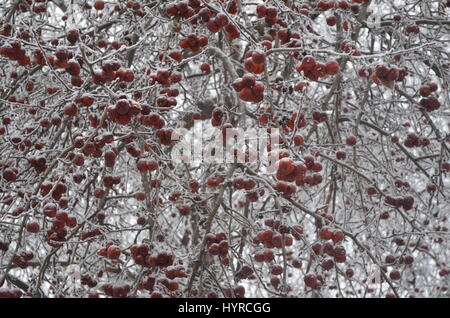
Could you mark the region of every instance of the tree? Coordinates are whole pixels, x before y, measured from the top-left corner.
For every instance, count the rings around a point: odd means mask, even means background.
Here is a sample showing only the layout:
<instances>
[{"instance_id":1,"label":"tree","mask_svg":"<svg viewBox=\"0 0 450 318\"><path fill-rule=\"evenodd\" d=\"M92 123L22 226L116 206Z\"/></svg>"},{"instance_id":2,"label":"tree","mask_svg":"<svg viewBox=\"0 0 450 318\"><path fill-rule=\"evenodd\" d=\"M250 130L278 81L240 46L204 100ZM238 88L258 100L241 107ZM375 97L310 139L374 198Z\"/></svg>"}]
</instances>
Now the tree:
<instances>
[{"instance_id":1,"label":"tree","mask_svg":"<svg viewBox=\"0 0 450 318\"><path fill-rule=\"evenodd\" d=\"M448 297L450 250L448 233L449 181L449 14L450 1L434 0L263 1L223 0L158 1L154 0L118 1L5 0L0 3L0 288L3 297ZM278 130L279 144L271 144L265 149L279 158L275 172L256 162L173 162L171 152L181 141L174 136L182 126L187 137L200 124L208 131L258 128L273 134ZM251 150L232 148L233 155L249 157Z\"/></svg>"}]
</instances>

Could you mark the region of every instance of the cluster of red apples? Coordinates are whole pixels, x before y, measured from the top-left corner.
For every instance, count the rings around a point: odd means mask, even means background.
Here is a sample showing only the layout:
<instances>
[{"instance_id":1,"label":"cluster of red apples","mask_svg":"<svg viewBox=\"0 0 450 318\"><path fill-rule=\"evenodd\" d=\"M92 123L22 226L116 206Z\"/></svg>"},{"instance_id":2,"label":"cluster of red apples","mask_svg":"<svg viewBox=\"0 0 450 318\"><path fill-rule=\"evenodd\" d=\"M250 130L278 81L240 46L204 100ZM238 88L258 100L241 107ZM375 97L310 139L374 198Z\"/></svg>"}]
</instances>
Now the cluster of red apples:
<instances>
[{"instance_id":1,"label":"cluster of red apples","mask_svg":"<svg viewBox=\"0 0 450 318\"><path fill-rule=\"evenodd\" d=\"M425 147L429 145L430 143L429 139L420 137L415 134L411 133L412 134L408 134L407 137L404 142L405 147L409 148L420 147Z\"/></svg>"},{"instance_id":2,"label":"cluster of red apples","mask_svg":"<svg viewBox=\"0 0 450 318\"><path fill-rule=\"evenodd\" d=\"M322 171L322 166L319 162L315 161L314 156L306 156L302 159L304 160L304 164L296 163L291 159L287 157L282 158L279 162L277 171L276 178L281 181L291 182L295 182L297 186L302 186L306 185L313 186L317 185L321 183L323 178L318 172ZM278 188L283 187L280 182L277 187ZM309 170L313 174L306 175Z\"/></svg>"},{"instance_id":3,"label":"cluster of red apples","mask_svg":"<svg viewBox=\"0 0 450 318\"><path fill-rule=\"evenodd\" d=\"M245 54L244 68L249 72L255 74L259 74L263 73L265 68L264 65L266 58L265 53L260 51L250 51Z\"/></svg>"},{"instance_id":4,"label":"cluster of red apples","mask_svg":"<svg viewBox=\"0 0 450 318\"><path fill-rule=\"evenodd\" d=\"M413 209L414 202L414 198L411 196L401 197L395 198L390 196L386 196L385 198L385 202L390 205L397 207L395 208L399 208L401 207L406 211Z\"/></svg>"},{"instance_id":5,"label":"cluster of red apples","mask_svg":"<svg viewBox=\"0 0 450 318\"><path fill-rule=\"evenodd\" d=\"M58 212L56 205L51 204L47 204L44 208L44 215L48 217L52 220L52 225L47 231L47 241L50 246L58 246L58 242L64 242L66 239L67 231L66 226L70 228L75 228L78 224L76 217L70 215L66 212L62 211Z\"/></svg>"},{"instance_id":6,"label":"cluster of red apples","mask_svg":"<svg viewBox=\"0 0 450 318\"><path fill-rule=\"evenodd\" d=\"M274 248L281 249L283 246L283 233L284 235L284 246L292 246L293 242L293 237L289 233L296 230L286 226L280 225L279 221L275 221L272 219L265 220L265 225L269 226L273 229L259 232L256 237L253 241L253 243L258 244L263 244L265 248ZM277 234L273 231L277 231L280 233Z\"/></svg>"},{"instance_id":7,"label":"cluster of red apples","mask_svg":"<svg viewBox=\"0 0 450 318\"><path fill-rule=\"evenodd\" d=\"M339 64L335 61L330 61L325 64L320 63L316 62L315 58L311 56L307 56L302 59L301 64L296 67L297 72L303 72L304 76L311 80L315 81L328 75L335 75L339 73L340 69Z\"/></svg>"},{"instance_id":8,"label":"cluster of red apples","mask_svg":"<svg viewBox=\"0 0 450 318\"><path fill-rule=\"evenodd\" d=\"M139 104L128 100L125 98L120 98L116 103L115 108L109 108L109 115L111 120L119 124L123 125L127 125L131 120L136 115L140 114L141 108Z\"/></svg>"},{"instance_id":9,"label":"cluster of red apples","mask_svg":"<svg viewBox=\"0 0 450 318\"><path fill-rule=\"evenodd\" d=\"M242 78L235 80L232 84L233 88L239 93L239 98L245 101L254 103L258 103L262 101L264 97L264 86L261 82L257 81L255 77L250 74L246 74Z\"/></svg>"},{"instance_id":10,"label":"cluster of red apples","mask_svg":"<svg viewBox=\"0 0 450 318\"><path fill-rule=\"evenodd\" d=\"M116 79L117 79L121 82L129 83L134 81L135 76L133 71L129 70L125 70L118 61L114 60L110 60L103 62L101 71L95 71L92 75L92 82L97 85L103 85Z\"/></svg>"},{"instance_id":11,"label":"cluster of red apples","mask_svg":"<svg viewBox=\"0 0 450 318\"><path fill-rule=\"evenodd\" d=\"M198 36L194 34L189 34L186 38L182 38L179 42L179 44L180 48L184 49L189 50L195 53L198 52L204 48L208 43L208 38L204 35L202 35Z\"/></svg>"},{"instance_id":12,"label":"cluster of red apples","mask_svg":"<svg viewBox=\"0 0 450 318\"><path fill-rule=\"evenodd\" d=\"M14 41L9 44L2 47L0 47L0 55L9 59L16 61L21 66L26 66L31 63L30 62L30 57L26 55L26 51L21 47L21 43L17 41Z\"/></svg>"},{"instance_id":13,"label":"cluster of red apples","mask_svg":"<svg viewBox=\"0 0 450 318\"><path fill-rule=\"evenodd\" d=\"M430 96L430 95L438 90L438 88L437 84L430 82L425 84L419 89L419 94L423 97L420 101L420 105L428 112L431 112L440 108L441 105L439 101L436 97Z\"/></svg>"},{"instance_id":14,"label":"cluster of red apples","mask_svg":"<svg viewBox=\"0 0 450 318\"><path fill-rule=\"evenodd\" d=\"M17 254L14 255L12 259L12 263L20 268L24 269L28 267L29 266L29 262L34 258L34 256L33 252L26 251L22 251Z\"/></svg>"},{"instance_id":15,"label":"cluster of red apples","mask_svg":"<svg viewBox=\"0 0 450 318\"><path fill-rule=\"evenodd\" d=\"M229 246L226 234L222 232L214 234L210 233L209 233L205 236L204 241L206 245L208 248L208 252L212 255L217 255L223 258L227 256L229 248Z\"/></svg>"},{"instance_id":16,"label":"cluster of red apples","mask_svg":"<svg viewBox=\"0 0 450 318\"><path fill-rule=\"evenodd\" d=\"M127 297L131 289L130 285L126 284L118 285L120 284L115 285L109 284L103 284L101 288L105 293L106 295L111 297L114 298L123 298Z\"/></svg>"},{"instance_id":17,"label":"cluster of red apples","mask_svg":"<svg viewBox=\"0 0 450 318\"><path fill-rule=\"evenodd\" d=\"M404 80L406 75L407 75L407 71L404 69L398 69L394 67L388 67L384 65L380 65L376 66L375 71L372 75L371 77L373 81L377 84L382 84L388 87L392 88L393 83L396 82L400 82Z\"/></svg>"},{"instance_id":18,"label":"cluster of red apples","mask_svg":"<svg viewBox=\"0 0 450 318\"><path fill-rule=\"evenodd\" d=\"M228 16L224 13L216 13L205 7L201 8L201 2L194 0L190 0L189 2L185 1L169 4L166 7L166 12L169 17L177 18L180 17L187 19L192 18L191 24L196 24L199 22L206 23L206 26L210 32L215 33L219 32L223 28L228 39L232 40L240 37L240 34L236 26L230 22ZM237 13L237 3L234 1L229 4L227 11L228 13L233 14Z\"/></svg>"},{"instance_id":19,"label":"cluster of red apples","mask_svg":"<svg viewBox=\"0 0 450 318\"><path fill-rule=\"evenodd\" d=\"M168 267L172 265L174 261L174 255L164 252L150 254L151 248L148 244L142 244L140 245L135 245L131 247L130 252L131 250L131 255L136 264L146 267L159 267L163 268Z\"/></svg>"},{"instance_id":20,"label":"cluster of red apples","mask_svg":"<svg viewBox=\"0 0 450 318\"><path fill-rule=\"evenodd\" d=\"M209 31L213 33L218 33L223 28L225 32L226 37L230 40L240 38L240 34L237 28L234 24L230 22L228 16L223 13L219 13L213 18L211 12L207 9L201 11L201 16L203 21L208 20L206 25Z\"/></svg>"}]
</instances>

